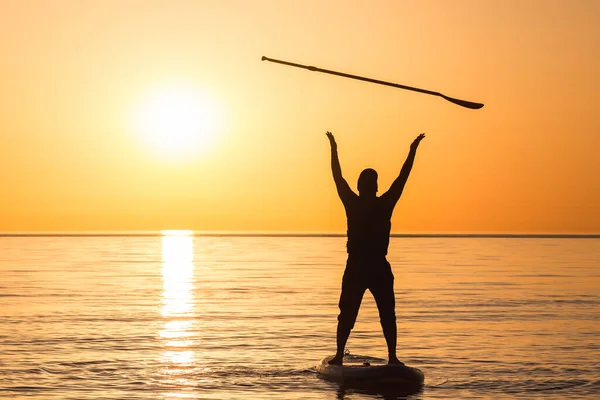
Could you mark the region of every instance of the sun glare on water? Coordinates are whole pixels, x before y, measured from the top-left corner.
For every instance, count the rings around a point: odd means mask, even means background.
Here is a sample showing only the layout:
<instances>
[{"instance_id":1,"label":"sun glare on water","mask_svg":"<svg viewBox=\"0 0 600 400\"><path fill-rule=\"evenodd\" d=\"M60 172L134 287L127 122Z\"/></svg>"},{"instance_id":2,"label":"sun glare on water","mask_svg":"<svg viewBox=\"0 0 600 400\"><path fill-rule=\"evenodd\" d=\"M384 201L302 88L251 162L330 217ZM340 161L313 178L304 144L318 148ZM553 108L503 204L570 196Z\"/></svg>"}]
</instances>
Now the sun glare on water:
<instances>
[{"instance_id":1,"label":"sun glare on water","mask_svg":"<svg viewBox=\"0 0 600 400\"><path fill-rule=\"evenodd\" d=\"M161 311L164 321L163 327L159 330L159 334L163 341L165 349L161 357L162 362L168 365L189 365L195 360L195 352L190 348L194 343L196 330L194 312L195 303L194 286L194 242L193 231L181 231L162 231L161 245L162 249L162 277L163 281L162 306Z\"/></svg>"},{"instance_id":2,"label":"sun glare on water","mask_svg":"<svg viewBox=\"0 0 600 400\"><path fill-rule=\"evenodd\" d=\"M214 144L222 124L222 110L209 96L191 85L172 85L157 88L146 94L134 112L134 128L147 144L154 148L160 155L179 157L188 155L196 156L206 152Z\"/></svg>"}]
</instances>

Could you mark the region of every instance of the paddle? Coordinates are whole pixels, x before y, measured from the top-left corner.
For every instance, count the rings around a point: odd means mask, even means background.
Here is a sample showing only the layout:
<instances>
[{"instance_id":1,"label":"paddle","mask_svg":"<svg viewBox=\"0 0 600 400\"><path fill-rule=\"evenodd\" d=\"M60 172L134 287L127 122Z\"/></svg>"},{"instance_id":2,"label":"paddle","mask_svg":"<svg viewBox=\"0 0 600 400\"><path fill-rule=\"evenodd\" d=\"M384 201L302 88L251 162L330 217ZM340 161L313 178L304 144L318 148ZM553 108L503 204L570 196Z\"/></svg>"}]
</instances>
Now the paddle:
<instances>
[{"instance_id":1,"label":"paddle","mask_svg":"<svg viewBox=\"0 0 600 400\"><path fill-rule=\"evenodd\" d=\"M325 73L369 82L398 88L422 93L441 97L448 101L463 107L471 109L479 109L483 107L483 103L477 103L450 97L438 92L388 82L359 76L320 68L312 66L308 66L300 64L274 59L263 56L261 60L263 61L267 61L305 69L312 71Z\"/></svg>"}]
</instances>

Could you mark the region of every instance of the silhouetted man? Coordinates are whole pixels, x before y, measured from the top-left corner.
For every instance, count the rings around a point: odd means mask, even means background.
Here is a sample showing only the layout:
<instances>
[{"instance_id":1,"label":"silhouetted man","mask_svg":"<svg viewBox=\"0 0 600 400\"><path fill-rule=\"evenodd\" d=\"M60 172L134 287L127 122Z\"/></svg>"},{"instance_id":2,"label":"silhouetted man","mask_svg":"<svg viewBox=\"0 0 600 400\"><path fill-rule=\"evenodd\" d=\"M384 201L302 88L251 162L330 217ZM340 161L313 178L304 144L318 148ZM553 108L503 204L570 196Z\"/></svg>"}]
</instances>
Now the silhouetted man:
<instances>
[{"instance_id":1,"label":"silhouetted man","mask_svg":"<svg viewBox=\"0 0 600 400\"><path fill-rule=\"evenodd\" d=\"M396 355L396 347L397 333L395 311L395 301L393 285L394 277L389 263L386 258L391 228L391 217L395 206L400 197L411 170L419 143L426 136L422 133L412 142L408 156L399 174L387 192L378 197L377 171L369 168L362 171L358 180L358 195L354 193L342 175L335 139L331 132L326 132L331 146L331 167L338 194L343 203L347 218L347 247L348 257L342 283L342 289L339 302L340 313L338 317L336 354L329 364L342 365L345 346L356 319L365 290L370 289L379 310L380 320L388 349L388 364L401 364Z\"/></svg>"}]
</instances>

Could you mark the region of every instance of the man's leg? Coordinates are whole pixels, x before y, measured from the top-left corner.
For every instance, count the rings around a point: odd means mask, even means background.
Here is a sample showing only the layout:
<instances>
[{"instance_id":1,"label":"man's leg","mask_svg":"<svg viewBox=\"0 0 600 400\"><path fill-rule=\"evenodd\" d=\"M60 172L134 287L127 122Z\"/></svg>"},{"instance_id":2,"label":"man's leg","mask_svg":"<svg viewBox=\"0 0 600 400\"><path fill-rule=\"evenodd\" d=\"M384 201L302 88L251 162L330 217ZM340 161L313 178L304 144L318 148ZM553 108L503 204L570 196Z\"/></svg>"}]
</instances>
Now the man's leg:
<instances>
[{"instance_id":1,"label":"man's leg","mask_svg":"<svg viewBox=\"0 0 600 400\"><path fill-rule=\"evenodd\" d=\"M339 302L340 313L338 316L338 321L336 335L336 340L337 348L335 357L329 361L329 364L336 365L342 365L345 346L350 334L356 320L364 292L366 289L360 279L347 268L344 274L342 285L342 289Z\"/></svg>"},{"instance_id":2,"label":"man's leg","mask_svg":"<svg viewBox=\"0 0 600 400\"><path fill-rule=\"evenodd\" d=\"M394 277L386 260L387 266L380 276L376 277L373 284L370 286L370 290L374 297L379 311L380 320L388 350L388 364L402 364L398 359L396 354L397 336L397 331L395 311L395 300L393 284Z\"/></svg>"}]
</instances>

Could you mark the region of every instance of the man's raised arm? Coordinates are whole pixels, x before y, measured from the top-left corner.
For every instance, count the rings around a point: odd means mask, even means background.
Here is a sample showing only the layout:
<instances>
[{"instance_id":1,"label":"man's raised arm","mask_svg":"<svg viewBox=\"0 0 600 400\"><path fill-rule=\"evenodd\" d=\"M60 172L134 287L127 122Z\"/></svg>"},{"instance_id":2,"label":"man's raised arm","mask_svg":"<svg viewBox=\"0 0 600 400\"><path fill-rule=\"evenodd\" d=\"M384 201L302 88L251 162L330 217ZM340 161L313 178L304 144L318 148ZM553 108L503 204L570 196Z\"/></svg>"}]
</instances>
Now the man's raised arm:
<instances>
[{"instance_id":1,"label":"man's raised arm","mask_svg":"<svg viewBox=\"0 0 600 400\"><path fill-rule=\"evenodd\" d=\"M337 144L333 135L331 132L327 131L326 134L330 142L331 150L331 167L334 180L337 190L339 196L343 200L349 195L354 194L347 182L342 176L341 167L339 160L337 149Z\"/></svg>"},{"instance_id":2,"label":"man's raised arm","mask_svg":"<svg viewBox=\"0 0 600 400\"><path fill-rule=\"evenodd\" d=\"M401 195L412 168L416 154L417 149L421 140L425 137L425 133L420 133L417 137L411 144L409 153L405 162L398 176L392 184L389 190L385 193L385 197L390 196L395 200L393 201L398 201Z\"/></svg>"}]
</instances>

